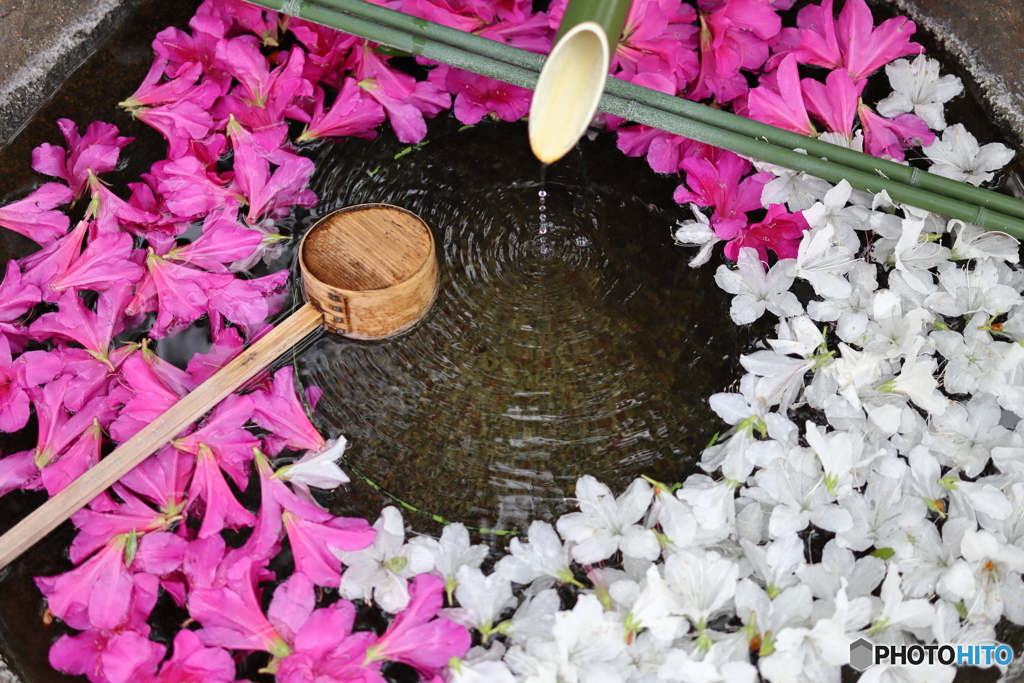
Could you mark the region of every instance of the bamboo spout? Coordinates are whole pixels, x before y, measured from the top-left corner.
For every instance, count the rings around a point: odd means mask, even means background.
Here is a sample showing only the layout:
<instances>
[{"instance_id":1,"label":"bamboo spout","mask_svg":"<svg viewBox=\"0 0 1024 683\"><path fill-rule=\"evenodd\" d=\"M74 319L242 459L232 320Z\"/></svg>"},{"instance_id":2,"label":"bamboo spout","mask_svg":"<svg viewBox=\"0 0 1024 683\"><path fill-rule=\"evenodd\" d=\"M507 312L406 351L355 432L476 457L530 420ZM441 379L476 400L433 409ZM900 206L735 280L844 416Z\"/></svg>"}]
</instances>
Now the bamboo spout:
<instances>
[{"instance_id":1,"label":"bamboo spout","mask_svg":"<svg viewBox=\"0 0 1024 683\"><path fill-rule=\"evenodd\" d=\"M610 50L607 37L602 27L594 21L586 21L573 26L557 43L545 62L540 74L529 114L529 137L532 150L537 158L544 163L552 163L562 158L583 135L594 116L605 85L610 63Z\"/></svg>"},{"instance_id":2,"label":"bamboo spout","mask_svg":"<svg viewBox=\"0 0 1024 683\"><path fill-rule=\"evenodd\" d=\"M583 135L595 114L605 86L613 52L616 48L633 0L570 0L565 10L553 48L540 71L529 115L529 136L532 150L539 160L549 164L563 157Z\"/></svg>"}]
</instances>

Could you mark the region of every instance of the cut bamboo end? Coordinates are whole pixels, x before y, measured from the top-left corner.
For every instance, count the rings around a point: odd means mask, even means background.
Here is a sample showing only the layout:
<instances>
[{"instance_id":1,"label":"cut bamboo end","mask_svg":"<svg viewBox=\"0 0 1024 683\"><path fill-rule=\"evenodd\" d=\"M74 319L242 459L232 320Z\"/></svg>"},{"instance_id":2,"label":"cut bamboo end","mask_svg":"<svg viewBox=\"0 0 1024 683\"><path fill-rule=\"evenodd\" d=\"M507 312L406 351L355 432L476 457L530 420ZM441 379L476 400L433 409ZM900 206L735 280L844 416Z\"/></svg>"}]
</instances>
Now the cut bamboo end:
<instances>
[{"instance_id":1,"label":"cut bamboo end","mask_svg":"<svg viewBox=\"0 0 1024 683\"><path fill-rule=\"evenodd\" d=\"M433 236L427 224L415 214L402 208L384 204L367 204L347 207L326 216L310 229L300 245L300 263L305 297L323 313L325 326L331 331L351 338L369 340L388 338L408 330L425 316L436 298L439 285L439 272Z\"/></svg>"},{"instance_id":2,"label":"cut bamboo end","mask_svg":"<svg viewBox=\"0 0 1024 683\"><path fill-rule=\"evenodd\" d=\"M538 159L544 163L552 163L563 157L583 135L593 118L604 89L610 62L610 49L604 29L597 22L587 21L576 25L561 38L548 56L540 73L529 115L529 137L532 150Z\"/></svg>"}]
</instances>

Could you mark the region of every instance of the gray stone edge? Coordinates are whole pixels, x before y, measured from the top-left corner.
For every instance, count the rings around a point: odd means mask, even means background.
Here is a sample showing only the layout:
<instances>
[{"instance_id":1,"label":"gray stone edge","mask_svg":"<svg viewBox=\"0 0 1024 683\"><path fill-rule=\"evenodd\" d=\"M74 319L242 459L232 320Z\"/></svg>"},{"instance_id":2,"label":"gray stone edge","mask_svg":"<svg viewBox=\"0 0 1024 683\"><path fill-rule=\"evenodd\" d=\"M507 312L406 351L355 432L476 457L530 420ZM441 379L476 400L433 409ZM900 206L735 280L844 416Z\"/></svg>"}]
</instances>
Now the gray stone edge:
<instances>
[{"instance_id":1,"label":"gray stone edge","mask_svg":"<svg viewBox=\"0 0 1024 683\"><path fill-rule=\"evenodd\" d=\"M44 46L29 58L25 65L11 76L0 88L0 149L10 142L52 96L67 77L95 52L97 48L113 31L140 0L95 0L89 3L83 3L82 12L73 23L69 23Z\"/></svg>"}]
</instances>

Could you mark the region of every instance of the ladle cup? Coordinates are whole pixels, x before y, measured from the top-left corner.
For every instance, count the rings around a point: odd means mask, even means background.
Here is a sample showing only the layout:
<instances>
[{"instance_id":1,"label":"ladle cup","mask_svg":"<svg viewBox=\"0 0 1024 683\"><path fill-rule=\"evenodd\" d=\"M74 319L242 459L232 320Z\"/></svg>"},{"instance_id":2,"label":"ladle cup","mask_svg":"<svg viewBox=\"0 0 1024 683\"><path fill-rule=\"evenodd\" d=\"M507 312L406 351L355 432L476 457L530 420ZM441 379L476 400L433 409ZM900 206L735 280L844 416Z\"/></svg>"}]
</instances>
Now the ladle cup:
<instances>
[{"instance_id":1,"label":"ladle cup","mask_svg":"<svg viewBox=\"0 0 1024 683\"><path fill-rule=\"evenodd\" d=\"M131 438L0 537L0 570L217 404L322 325L332 332L358 339L383 339L406 331L422 319L435 300L438 289L438 266L433 237L427 225L411 211L384 204L367 204L348 207L325 216L308 231L298 250L306 303L276 327Z\"/></svg>"}]
</instances>

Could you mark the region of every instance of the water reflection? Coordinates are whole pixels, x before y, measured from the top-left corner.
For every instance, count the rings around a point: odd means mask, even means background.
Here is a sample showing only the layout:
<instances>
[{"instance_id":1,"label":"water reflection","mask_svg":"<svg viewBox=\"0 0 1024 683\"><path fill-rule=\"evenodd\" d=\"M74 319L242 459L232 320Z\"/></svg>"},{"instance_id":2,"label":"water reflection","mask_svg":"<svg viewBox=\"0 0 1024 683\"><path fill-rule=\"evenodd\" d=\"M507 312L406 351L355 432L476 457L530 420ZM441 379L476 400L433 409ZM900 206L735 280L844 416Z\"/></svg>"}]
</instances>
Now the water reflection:
<instances>
[{"instance_id":1,"label":"water reflection","mask_svg":"<svg viewBox=\"0 0 1024 683\"><path fill-rule=\"evenodd\" d=\"M625 174L622 154L605 142L590 143L582 157L547 170L544 220L538 214L539 173L518 126L488 126L455 134L377 169L390 152L375 145L324 147L314 188L321 197L320 214L348 204L376 201L394 203L419 213L436 233L442 272L441 292L433 309L416 329L394 340L366 344L328 336L298 357L302 378L326 390L317 412L321 428L348 436L351 463L387 491L417 507L452 520L492 529L522 528L532 519L550 519L566 512L576 478L588 472L619 489L639 473L674 481L683 475L720 424L706 406L706 397L730 383L739 346L734 326L726 325L728 301L715 286L709 269L695 273L685 265L688 254L671 244L670 230L679 209L671 203L672 183L643 170ZM656 196L668 210L658 209L645 194Z\"/></svg>"}]
</instances>

